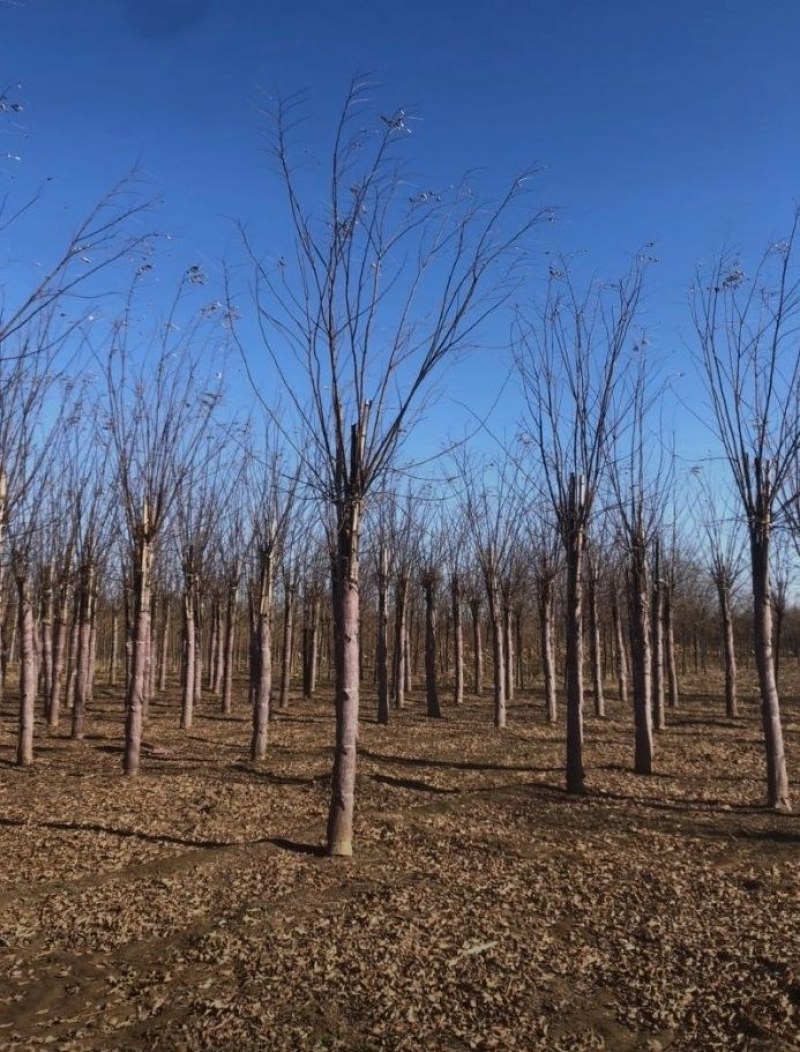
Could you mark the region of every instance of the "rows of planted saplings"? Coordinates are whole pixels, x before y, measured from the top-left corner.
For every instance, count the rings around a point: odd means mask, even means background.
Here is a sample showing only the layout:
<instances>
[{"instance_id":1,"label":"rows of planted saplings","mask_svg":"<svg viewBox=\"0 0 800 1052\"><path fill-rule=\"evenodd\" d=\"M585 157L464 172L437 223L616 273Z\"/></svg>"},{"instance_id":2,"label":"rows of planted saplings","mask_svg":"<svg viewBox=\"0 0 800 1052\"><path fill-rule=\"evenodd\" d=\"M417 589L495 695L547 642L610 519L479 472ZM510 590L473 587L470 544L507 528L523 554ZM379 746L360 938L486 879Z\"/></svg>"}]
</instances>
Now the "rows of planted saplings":
<instances>
[{"instance_id":1,"label":"rows of planted saplings","mask_svg":"<svg viewBox=\"0 0 800 1052\"><path fill-rule=\"evenodd\" d=\"M290 692L313 699L319 684L333 684L335 645L325 547L298 513L275 522L271 537L238 535L238 553L226 562L234 534L212 512L218 530L173 530L152 563L142 693L142 723L152 697L179 689L174 718L187 731L202 698L225 713L243 709L243 684L254 716L250 751L254 762L266 756L269 716L289 705ZM393 532L380 519L361 585L360 678L375 699L377 721L388 724L392 708L401 709L413 689L431 718L462 702L465 693L492 695L494 725L504 727L507 703L526 696L549 722L556 722L564 669L563 633L564 577L554 545L511 547L495 581L482 565L479 539L463 536L457 561L408 548L409 529ZM33 763L35 719L51 730L66 726L72 738L82 738L90 721L96 684L131 689L136 645L135 595L130 582L120 578L119 552L92 550L88 559L77 560L74 536L61 544L61 559L41 550L30 561L12 560L2 620L2 683L19 690L18 764ZM726 714L737 715L737 666L751 667L752 621L728 588L713 588L720 570L672 549L668 557L651 552L662 564L649 578L648 662L651 685L649 723L655 731L664 727L667 709L678 707L682 676L724 678ZM586 599L584 670L596 716L604 716L606 693L627 703L636 659L633 598L617 554L588 558L583 575ZM775 662L797 660L800 649L797 612L779 603L786 590L776 589ZM637 770L652 766L652 749L637 754ZM181 508L174 521L199 524L189 508Z\"/></svg>"}]
</instances>

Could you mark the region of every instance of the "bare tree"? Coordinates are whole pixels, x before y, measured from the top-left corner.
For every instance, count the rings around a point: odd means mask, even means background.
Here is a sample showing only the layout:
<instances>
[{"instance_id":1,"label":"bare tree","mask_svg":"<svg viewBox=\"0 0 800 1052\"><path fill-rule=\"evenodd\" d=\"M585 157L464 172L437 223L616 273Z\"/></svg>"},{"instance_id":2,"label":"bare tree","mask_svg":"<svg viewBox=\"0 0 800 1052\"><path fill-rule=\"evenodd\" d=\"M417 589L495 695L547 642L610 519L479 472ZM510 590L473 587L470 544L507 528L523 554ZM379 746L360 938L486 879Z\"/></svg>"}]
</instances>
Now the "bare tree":
<instances>
[{"instance_id":1,"label":"bare tree","mask_svg":"<svg viewBox=\"0 0 800 1052\"><path fill-rule=\"evenodd\" d=\"M615 399L625 349L642 289L642 257L637 257L627 275L617 282L594 283L586 294L578 293L565 264L551 265L546 299L534 321L519 320L516 342L516 362L527 404L528 441L539 454L546 491L554 512L565 553L566 575L565 634L567 679L566 699L567 725L566 784L568 792L585 792L583 753L583 564L589 526L604 467L608 439L617 431L626 411L621 399Z\"/></svg>"},{"instance_id":2,"label":"bare tree","mask_svg":"<svg viewBox=\"0 0 800 1052\"><path fill-rule=\"evenodd\" d=\"M199 282L196 268L188 269L165 320L143 345L136 346L135 283L124 314L112 329L104 366L108 412L107 425L112 441L116 479L124 513L133 604L132 658L126 699L124 773L135 776L139 768L144 713L147 705L151 654L151 609L154 557L167 520L172 515L179 492L199 466L201 444L220 399L219 380L209 382L199 364L206 322L202 308L189 314L189 323L180 326L184 292Z\"/></svg>"},{"instance_id":3,"label":"bare tree","mask_svg":"<svg viewBox=\"0 0 800 1052\"><path fill-rule=\"evenodd\" d=\"M322 209L306 206L291 141L299 119L298 100L280 101L269 115L273 150L295 234L293 250L284 257L263 260L246 238L255 273L256 303L264 347L303 426L308 449L302 449L312 481L334 514L333 598L336 648L336 741L327 840L330 855L351 855L359 700L359 557L364 501L377 480L386 472L431 380L443 364L476 341L480 324L508 298L522 240L542 216L525 208L522 183L518 179L498 204L481 201L462 185L453 192L412 191L397 159L398 144L409 136L407 118L402 109L374 121L365 117L367 86L353 82L336 125L327 173L327 198Z\"/></svg>"},{"instance_id":4,"label":"bare tree","mask_svg":"<svg viewBox=\"0 0 800 1052\"><path fill-rule=\"evenodd\" d=\"M747 524L754 609L754 650L759 683L766 762L768 806L789 811L791 804L773 649L771 543L776 520L793 495L786 491L800 448L798 409L800 402L800 356L797 350L797 323L800 312L800 282L794 261L800 212L796 212L787 238L770 245L749 277L739 258L727 254L719 258L706 274L699 270L693 287L692 310L699 348L699 364L711 406L713 427L720 441Z\"/></svg>"}]
</instances>

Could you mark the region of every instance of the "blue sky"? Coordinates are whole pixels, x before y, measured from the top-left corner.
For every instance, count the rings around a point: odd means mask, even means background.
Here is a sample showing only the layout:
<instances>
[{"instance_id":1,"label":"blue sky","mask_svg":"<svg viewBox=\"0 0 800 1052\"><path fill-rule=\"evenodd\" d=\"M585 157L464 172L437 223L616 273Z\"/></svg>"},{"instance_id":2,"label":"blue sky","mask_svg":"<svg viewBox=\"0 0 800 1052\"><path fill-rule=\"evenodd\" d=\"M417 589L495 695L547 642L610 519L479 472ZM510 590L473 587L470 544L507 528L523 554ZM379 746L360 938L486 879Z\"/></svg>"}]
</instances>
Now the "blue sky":
<instances>
[{"instance_id":1,"label":"blue sky","mask_svg":"<svg viewBox=\"0 0 800 1052\"><path fill-rule=\"evenodd\" d=\"M455 181L467 170L478 168L483 187L499 191L513 174L534 163L546 166L537 180L537 200L558 209L558 222L543 235L542 248L585 254L587 272L613 277L642 243L653 241L660 263L650 274L642 316L665 378L686 371L690 330L685 296L696 264L728 246L756 253L787 228L800 184L800 6L793 0L715 0L695 1L496 0L492 3L341 1L296 4L229 0L0 0L0 82L21 85L20 129L3 129L0 152L21 158L0 161L1 188L20 198L47 180L44 200L27 221L25 244L12 249L21 259L44 257L84 208L135 163L164 202L158 225L173 236L163 266L201 264L213 274L221 258L234 259L239 248L232 218L251 224L265 242L284 237L277 185L270 175L259 108L273 91L309 93L308 148L324 154L325 133L352 75L367 70L378 84L376 107L380 112L402 106L415 117L409 151L415 167L433 185ZM432 443L445 427L457 428L460 410L448 400L471 402L479 413L491 403L503 370L504 322L498 321L491 348L449 373L438 422L424 425ZM697 382L687 377L676 385L682 397L694 405ZM678 425L702 445L694 427L678 407ZM495 430L512 429L513 419L494 418Z\"/></svg>"}]
</instances>

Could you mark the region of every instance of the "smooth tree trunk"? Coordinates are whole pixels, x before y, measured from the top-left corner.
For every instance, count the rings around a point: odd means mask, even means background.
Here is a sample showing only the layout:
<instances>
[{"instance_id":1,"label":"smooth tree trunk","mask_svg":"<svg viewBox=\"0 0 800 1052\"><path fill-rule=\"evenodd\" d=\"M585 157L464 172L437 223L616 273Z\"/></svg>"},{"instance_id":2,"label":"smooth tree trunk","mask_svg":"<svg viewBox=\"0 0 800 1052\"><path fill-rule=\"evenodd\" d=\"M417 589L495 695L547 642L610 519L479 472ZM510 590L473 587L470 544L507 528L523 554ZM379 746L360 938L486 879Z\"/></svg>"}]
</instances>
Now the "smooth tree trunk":
<instances>
[{"instance_id":1,"label":"smooth tree trunk","mask_svg":"<svg viewBox=\"0 0 800 1052\"><path fill-rule=\"evenodd\" d=\"M319 648L319 599L316 590L306 594L304 604L303 653L303 697L310 700L315 696Z\"/></svg>"},{"instance_id":2,"label":"smooth tree trunk","mask_svg":"<svg viewBox=\"0 0 800 1052\"><path fill-rule=\"evenodd\" d=\"M584 696L583 673L583 603L582 586L585 543L585 496L583 479L572 476L570 480L568 502L562 525L566 559L566 598L565 623L567 736L566 741L566 792L580 794L585 792L585 776L583 760L583 710Z\"/></svg>"},{"instance_id":3,"label":"smooth tree trunk","mask_svg":"<svg viewBox=\"0 0 800 1052\"><path fill-rule=\"evenodd\" d=\"M469 601L473 632L473 693L478 696L482 693L484 669L483 664L483 648L480 609L481 603L479 598L473 597Z\"/></svg>"},{"instance_id":4,"label":"smooth tree trunk","mask_svg":"<svg viewBox=\"0 0 800 1052\"><path fill-rule=\"evenodd\" d=\"M195 613L196 596L195 591L195 576L193 555L190 549L185 562L184 571L185 576L183 597L182 690L180 728L185 730L192 729L195 695L195 681L197 674L196 618Z\"/></svg>"},{"instance_id":5,"label":"smooth tree trunk","mask_svg":"<svg viewBox=\"0 0 800 1052\"><path fill-rule=\"evenodd\" d=\"M149 666L149 652L151 644L151 619L153 540L150 525L149 508L145 505L141 522L137 531L132 601L133 605L133 630L131 642L130 671L126 700L125 741L123 767L125 775L134 776L139 772Z\"/></svg>"},{"instance_id":6,"label":"smooth tree trunk","mask_svg":"<svg viewBox=\"0 0 800 1052\"><path fill-rule=\"evenodd\" d=\"M716 582L719 602L724 659L725 689L725 697L726 715L730 718L738 717L737 678L733 615L730 589L726 580L718 576Z\"/></svg>"},{"instance_id":7,"label":"smooth tree trunk","mask_svg":"<svg viewBox=\"0 0 800 1052\"><path fill-rule=\"evenodd\" d=\"M659 733L665 729L664 635L663 626L663 586L661 574L661 557L659 541L657 537L654 543L653 563L651 633L652 663L651 686L654 730Z\"/></svg>"},{"instance_id":8,"label":"smooth tree trunk","mask_svg":"<svg viewBox=\"0 0 800 1052\"><path fill-rule=\"evenodd\" d=\"M251 759L254 763L264 761L267 752L272 686L272 614L273 592L273 561L271 547L263 545L259 557L258 589L254 604L253 645L253 658L251 670L252 724Z\"/></svg>"},{"instance_id":9,"label":"smooth tree trunk","mask_svg":"<svg viewBox=\"0 0 800 1052\"><path fill-rule=\"evenodd\" d=\"M587 557L587 589L589 632L589 644L594 706L594 713L597 718L605 718L605 703L600 621L598 605L598 575L594 555Z\"/></svg>"},{"instance_id":10,"label":"smooth tree trunk","mask_svg":"<svg viewBox=\"0 0 800 1052\"><path fill-rule=\"evenodd\" d=\"M53 637L53 669L50 702L48 708L48 725L52 728L57 728L60 722L62 691L66 666L68 633L69 628L70 590L69 586L70 560L68 557L55 611Z\"/></svg>"},{"instance_id":11,"label":"smooth tree trunk","mask_svg":"<svg viewBox=\"0 0 800 1052\"><path fill-rule=\"evenodd\" d=\"M295 583L287 574L284 581L284 614L281 677L281 688L279 698L279 708L284 711L289 705L289 696L291 685L294 638L294 623Z\"/></svg>"},{"instance_id":12,"label":"smooth tree trunk","mask_svg":"<svg viewBox=\"0 0 800 1052\"><path fill-rule=\"evenodd\" d=\"M407 606L408 578L404 572L400 572L395 583L395 614L394 637L393 672L393 693L395 708L399 711L404 708L406 687L407 635Z\"/></svg>"},{"instance_id":13,"label":"smooth tree trunk","mask_svg":"<svg viewBox=\"0 0 800 1052\"><path fill-rule=\"evenodd\" d=\"M171 627L171 604L168 596L164 596L162 604L162 621L161 644L159 659L158 684L158 691L164 694L167 684L167 676L169 657L169 646Z\"/></svg>"},{"instance_id":14,"label":"smooth tree trunk","mask_svg":"<svg viewBox=\"0 0 800 1052\"><path fill-rule=\"evenodd\" d=\"M667 678L668 706L671 710L677 709L679 704L679 684L676 657L674 622L674 582L671 569L664 586L664 647Z\"/></svg>"},{"instance_id":15,"label":"smooth tree trunk","mask_svg":"<svg viewBox=\"0 0 800 1052\"><path fill-rule=\"evenodd\" d=\"M45 718L50 724L50 710L52 698L54 633L54 567L50 565L45 569L40 608L40 625L41 681Z\"/></svg>"},{"instance_id":16,"label":"smooth tree trunk","mask_svg":"<svg viewBox=\"0 0 800 1052\"><path fill-rule=\"evenodd\" d=\"M538 603L541 657L544 685L546 718L549 724L555 724L557 719L557 698L553 616L555 589L555 579L551 574L540 577L538 584Z\"/></svg>"},{"instance_id":17,"label":"smooth tree trunk","mask_svg":"<svg viewBox=\"0 0 800 1052\"><path fill-rule=\"evenodd\" d=\"M627 653L624 636L622 616L619 602L616 593L612 596L611 605L612 622L614 641L614 654L618 696L621 703L628 704L628 664Z\"/></svg>"},{"instance_id":18,"label":"smooth tree trunk","mask_svg":"<svg viewBox=\"0 0 800 1052\"><path fill-rule=\"evenodd\" d=\"M388 656L388 554L385 546L381 545L379 556L378 581L377 641L376 650L377 706L377 722L382 725L389 725L389 689Z\"/></svg>"},{"instance_id":19,"label":"smooth tree trunk","mask_svg":"<svg viewBox=\"0 0 800 1052\"><path fill-rule=\"evenodd\" d=\"M93 562L89 561L81 567L78 613L78 642L76 664L76 684L74 704L72 709L71 736L72 740L82 740L85 734L85 721L87 708L90 699L91 681L91 650L92 610L96 571Z\"/></svg>"},{"instance_id":20,"label":"smooth tree trunk","mask_svg":"<svg viewBox=\"0 0 800 1052\"><path fill-rule=\"evenodd\" d=\"M505 630L503 622L502 599L497 572L491 564L485 573L490 625L492 637L494 726L498 729L505 729L507 720L506 703L505 659L504 654Z\"/></svg>"},{"instance_id":21,"label":"smooth tree trunk","mask_svg":"<svg viewBox=\"0 0 800 1052\"><path fill-rule=\"evenodd\" d=\"M435 718L441 718L442 714L439 700L437 676L437 598L438 576L434 570L428 570L423 575L422 581L425 600L425 665L426 709L428 717Z\"/></svg>"},{"instance_id":22,"label":"smooth tree trunk","mask_svg":"<svg viewBox=\"0 0 800 1052\"><path fill-rule=\"evenodd\" d=\"M464 693L464 654L463 631L461 597L461 585L458 573L453 573L451 580L451 592L453 632L454 682L454 692L453 699L454 705L458 706L463 703Z\"/></svg>"},{"instance_id":23,"label":"smooth tree trunk","mask_svg":"<svg viewBox=\"0 0 800 1052\"><path fill-rule=\"evenodd\" d=\"M37 680L34 609L31 594L31 585L27 567L19 565L15 571L17 587L20 661L19 720L16 759L17 766L30 766L33 762L33 744Z\"/></svg>"},{"instance_id":24,"label":"smooth tree trunk","mask_svg":"<svg viewBox=\"0 0 800 1052\"><path fill-rule=\"evenodd\" d=\"M504 663L504 682L507 703L513 702L515 693L514 660L514 639L512 611L509 598L504 593L502 618L504 639L503 653Z\"/></svg>"},{"instance_id":25,"label":"smooth tree trunk","mask_svg":"<svg viewBox=\"0 0 800 1052\"><path fill-rule=\"evenodd\" d=\"M348 486L351 495L339 501L336 508L337 534L333 573L336 732L332 782L332 789L327 828L327 848L329 856L352 856L360 692L359 644L360 616L359 561L361 498L357 494L355 481L360 471L359 443L354 429L351 457L351 480Z\"/></svg>"},{"instance_id":26,"label":"smooth tree trunk","mask_svg":"<svg viewBox=\"0 0 800 1052\"><path fill-rule=\"evenodd\" d=\"M752 516L749 530L754 608L754 646L761 700L761 709L765 748L768 805L777 810L791 811L791 803L778 692L772 648L773 640L772 608L770 580L770 556L771 522L767 497L764 491L769 484L769 471L765 468L763 481L757 464L757 498L756 515Z\"/></svg>"},{"instance_id":27,"label":"smooth tree trunk","mask_svg":"<svg viewBox=\"0 0 800 1052\"><path fill-rule=\"evenodd\" d=\"M225 621L222 684L222 695L221 710L223 714L231 714L233 705L234 636L236 593L238 589L238 571L228 583Z\"/></svg>"},{"instance_id":28,"label":"smooth tree trunk","mask_svg":"<svg viewBox=\"0 0 800 1052\"><path fill-rule=\"evenodd\" d=\"M115 608L112 613L111 640L111 650L109 668L109 684L113 687L117 685L118 681L119 655L119 616L118 612Z\"/></svg>"},{"instance_id":29,"label":"smooth tree trunk","mask_svg":"<svg viewBox=\"0 0 800 1052\"><path fill-rule=\"evenodd\" d=\"M653 757L654 753L652 717L652 658L650 646L649 599L646 546L642 532L638 530L633 540L631 553L629 583L629 601L630 605L629 626L631 645L632 677L635 742L634 771L638 774L650 775L653 771Z\"/></svg>"}]
</instances>

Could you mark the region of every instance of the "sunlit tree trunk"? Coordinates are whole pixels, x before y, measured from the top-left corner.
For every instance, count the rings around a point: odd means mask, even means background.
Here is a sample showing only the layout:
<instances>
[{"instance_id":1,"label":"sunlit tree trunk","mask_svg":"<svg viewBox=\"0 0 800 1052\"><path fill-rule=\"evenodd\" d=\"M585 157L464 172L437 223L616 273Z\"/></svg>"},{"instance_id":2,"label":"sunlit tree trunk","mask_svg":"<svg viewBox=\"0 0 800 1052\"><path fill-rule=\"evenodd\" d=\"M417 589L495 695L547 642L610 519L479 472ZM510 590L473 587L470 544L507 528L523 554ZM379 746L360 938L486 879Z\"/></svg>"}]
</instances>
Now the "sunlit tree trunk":
<instances>
[{"instance_id":1,"label":"sunlit tree trunk","mask_svg":"<svg viewBox=\"0 0 800 1052\"><path fill-rule=\"evenodd\" d=\"M305 698L311 699L315 696L319 648L319 599L315 588L310 593L306 591L304 606L304 650L303 673L303 694Z\"/></svg>"},{"instance_id":2,"label":"sunlit tree trunk","mask_svg":"<svg viewBox=\"0 0 800 1052\"><path fill-rule=\"evenodd\" d=\"M451 592L453 627L454 681L454 703L457 707L463 703L464 689L464 653L460 579L458 573L453 573L451 580Z\"/></svg>"},{"instance_id":3,"label":"sunlit tree trunk","mask_svg":"<svg viewBox=\"0 0 800 1052\"><path fill-rule=\"evenodd\" d=\"M389 725L389 689L388 654L388 553L384 544L381 543L377 578L378 594L376 662L377 686L377 722L382 725Z\"/></svg>"},{"instance_id":4,"label":"sunlit tree trunk","mask_svg":"<svg viewBox=\"0 0 800 1052\"><path fill-rule=\"evenodd\" d=\"M663 592L661 572L661 555L659 538L654 540L652 595L651 641L652 678L651 683L654 731L661 731L665 729L664 645L663 618Z\"/></svg>"},{"instance_id":5,"label":"sunlit tree trunk","mask_svg":"<svg viewBox=\"0 0 800 1052\"><path fill-rule=\"evenodd\" d=\"M587 558L587 591L589 623L590 664L591 668L595 716L601 718L605 717L605 701L603 685L603 671L599 613L598 608L598 576L594 556L590 554Z\"/></svg>"},{"instance_id":6,"label":"sunlit tree trunk","mask_svg":"<svg viewBox=\"0 0 800 1052\"><path fill-rule=\"evenodd\" d=\"M664 583L664 641L668 694L668 707L672 710L677 709L679 704L679 684L677 668L674 625L674 581L672 577L673 572L671 568Z\"/></svg>"},{"instance_id":7,"label":"sunlit tree trunk","mask_svg":"<svg viewBox=\"0 0 800 1052\"><path fill-rule=\"evenodd\" d=\"M186 553L184 564L183 615L183 636L182 657L183 661L182 690L182 699L180 727L187 730L192 727L195 695L196 659L197 654L196 637L196 570L194 556L194 548L190 545Z\"/></svg>"},{"instance_id":8,"label":"sunlit tree trunk","mask_svg":"<svg viewBox=\"0 0 800 1052\"><path fill-rule=\"evenodd\" d=\"M442 714L439 701L437 675L437 598L438 576L437 572L431 568L423 572L422 581L425 600L425 674L427 715L432 718L440 718Z\"/></svg>"},{"instance_id":9,"label":"sunlit tree trunk","mask_svg":"<svg viewBox=\"0 0 800 1052\"><path fill-rule=\"evenodd\" d=\"M151 638L151 617L153 538L151 534L149 506L145 504L136 539L136 561L133 578L133 628L131 666L126 702L125 743L123 766L125 775L133 776L139 771Z\"/></svg>"},{"instance_id":10,"label":"sunlit tree trunk","mask_svg":"<svg viewBox=\"0 0 800 1052\"><path fill-rule=\"evenodd\" d=\"M615 668L619 700L623 705L628 703L628 661L623 629L623 624L619 601L615 592L611 601L611 607L614 641Z\"/></svg>"},{"instance_id":11,"label":"sunlit tree trunk","mask_svg":"<svg viewBox=\"0 0 800 1052\"><path fill-rule=\"evenodd\" d=\"M633 699L635 733L635 748L634 769L636 773L650 775L653 770L653 740L651 687L652 663L650 648L649 599L646 544L640 527L632 541L630 558L629 599L630 605L629 626L631 645Z\"/></svg>"},{"instance_id":12,"label":"sunlit tree trunk","mask_svg":"<svg viewBox=\"0 0 800 1052\"><path fill-rule=\"evenodd\" d=\"M60 721L61 701L66 663L69 624L70 594L70 582L72 555L68 550L55 608L53 636L53 669L50 702L48 710L48 723L51 728L58 728Z\"/></svg>"},{"instance_id":13,"label":"sunlit tree trunk","mask_svg":"<svg viewBox=\"0 0 800 1052\"><path fill-rule=\"evenodd\" d=\"M289 696L291 684L294 637L294 622L295 584L292 575L288 572L284 578L284 612L282 658L281 673L281 688L279 698L279 708L283 710L289 707Z\"/></svg>"},{"instance_id":14,"label":"sunlit tree trunk","mask_svg":"<svg viewBox=\"0 0 800 1052\"><path fill-rule=\"evenodd\" d=\"M169 659L169 649L171 626L171 604L168 595L164 595L162 603L162 619L161 642L159 661L159 668L158 689L160 693L165 692L167 684L167 675Z\"/></svg>"},{"instance_id":15,"label":"sunlit tree trunk","mask_svg":"<svg viewBox=\"0 0 800 1052\"><path fill-rule=\"evenodd\" d=\"M251 688L253 710L252 720L251 759L255 762L261 762L266 757L272 686L272 622L273 574L272 553L269 547L262 546L259 557L258 589L254 609L254 658L251 670L252 681Z\"/></svg>"},{"instance_id":16,"label":"sunlit tree trunk","mask_svg":"<svg viewBox=\"0 0 800 1052\"><path fill-rule=\"evenodd\" d=\"M583 636L582 581L585 544L585 527L583 521L583 511L585 500L583 479L572 476L569 483L568 504L562 519L562 527L566 556L566 599L565 622L567 736L566 747L566 788L569 793L583 793L585 789L585 778L583 762Z\"/></svg>"},{"instance_id":17,"label":"sunlit tree trunk","mask_svg":"<svg viewBox=\"0 0 800 1052\"><path fill-rule=\"evenodd\" d=\"M502 617L502 599L496 570L490 564L485 573L490 625L492 636L494 724L498 730L506 727L506 701L504 647L504 629Z\"/></svg>"},{"instance_id":18,"label":"sunlit tree trunk","mask_svg":"<svg viewBox=\"0 0 800 1052\"><path fill-rule=\"evenodd\" d=\"M225 623L222 682L222 700L221 707L223 714L230 714L232 710L234 651L234 634L236 595L238 588L238 569L228 582Z\"/></svg>"},{"instance_id":19,"label":"sunlit tree trunk","mask_svg":"<svg viewBox=\"0 0 800 1052\"><path fill-rule=\"evenodd\" d=\"M479 597L472 597L469 601L473 632L473 690L476 695L481 695L483 688L483 650L480 613L481 603Z\"/></svg>"},{"instance_id":20,"label":"sunlit tree trunk","mask_svg":"<svg viewBox=\"0 0 800 1052\"><path fill-rule=\"evenodd\" d=\"M406 621L408 580L406 574L401 571L398 576L395 586L395 615L394 638L393 675L393 692L395 707L399 712L404 706L406 685L407 633L407 625Z\"/></svg>"},{"instance_id":21,"label":"sunlit tree trunk","mask_svg":"<svg viewBox=\"0 0 800 1052\"><path fill-rule=\"evenodd\" d=\"M54 616L54 569L51 563L45 569L41 596L39 629L40 629L41 676L42 695L44 700L44 713L49 725L52 694L53 670L53 638Z\"/></svg>"},{"instance_id":22,"label":"sunlit tree trunk","mask_svg":"<svg viewBox=\"0 0 800 1052\"><path fill-rule=\"evenodd\" d=\"M15 572L18 600L19 646L20 653L19 720L16 760L17 766L30 766L33 762L33 745L37 678L35 636L35 621L29 571L23 559L15 560Z\"/></svg>"},{"instance_id":23,"label":"sunlit tree trunk","mask_svg":"<svg viewBox=\"0 0 800 1052\"><path fill-rule=\"evenodd\" d=\"M555 724L557 717L556 671L555 666L553 612L555 588L555 581L553 575L547 574L540 577L538 583L538 609L539 613L541 657L544 682L545 708L548 723Z\"/></svg>"},{"instance_id":24,"label":"sunlit tree trunk","mask_svg":"<svg viewBox=\"0 0 800 1052\"><path fill-rule=\"evenodd\" d=\"M78 741L84 737L86 710L90 699L91 681L91 649L92 611L96 569L93 561L88 561L81 568L78 613L78 643L76 665L76 683L75 698L72 711L71 738Z\"/></svg>"}]
</instances>

